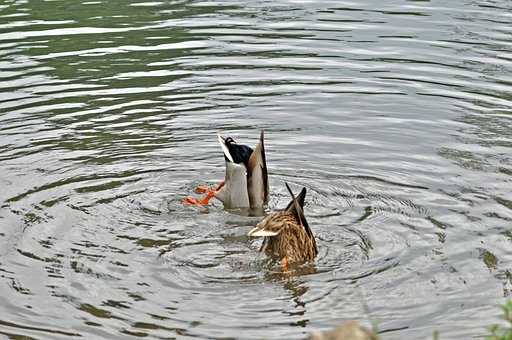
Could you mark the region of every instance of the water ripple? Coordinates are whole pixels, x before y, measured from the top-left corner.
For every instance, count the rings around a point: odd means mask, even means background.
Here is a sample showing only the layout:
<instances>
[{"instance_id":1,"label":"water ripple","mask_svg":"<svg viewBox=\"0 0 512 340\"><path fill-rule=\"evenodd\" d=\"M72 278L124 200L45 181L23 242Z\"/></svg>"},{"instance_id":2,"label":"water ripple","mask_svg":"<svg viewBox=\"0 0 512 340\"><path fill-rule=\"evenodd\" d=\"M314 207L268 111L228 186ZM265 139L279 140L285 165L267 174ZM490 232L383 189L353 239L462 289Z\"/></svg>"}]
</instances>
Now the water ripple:
<instances>
[{"instance_id":1,"label":"water ripple","mask_svg":"<svg viewBox=\"0 0 512 340\"><path fill-rule=\"evenodd\" d=\"M187 1L119 3L89 0L75 3L14 1L0 5L0 79L4 88L0 100L0 254L0 280L5 284L0 305L0 334L14 338L110 338L140 337L229 338L303 338L313 329L332 328L345 318L375 321L392 339L428 338L436 328L443 338L467 338L481 334L494 320L495 306L511 293L508 223L512 220L510 133L511 90L510 5L506 1L450 3L402 1L356 3L333 1ZM278 263L257 252L262 241L245 236L260 218L224 211L219 201L204 209L182 206L180 202L197 184L213 184L225 175L215 135L220 131L252 145L264 128L271 186L269 210L283 207L290 200L282 182L309 189L305 211L321 250L315 262L283 274Z\"/></svg>"}]
</instances>

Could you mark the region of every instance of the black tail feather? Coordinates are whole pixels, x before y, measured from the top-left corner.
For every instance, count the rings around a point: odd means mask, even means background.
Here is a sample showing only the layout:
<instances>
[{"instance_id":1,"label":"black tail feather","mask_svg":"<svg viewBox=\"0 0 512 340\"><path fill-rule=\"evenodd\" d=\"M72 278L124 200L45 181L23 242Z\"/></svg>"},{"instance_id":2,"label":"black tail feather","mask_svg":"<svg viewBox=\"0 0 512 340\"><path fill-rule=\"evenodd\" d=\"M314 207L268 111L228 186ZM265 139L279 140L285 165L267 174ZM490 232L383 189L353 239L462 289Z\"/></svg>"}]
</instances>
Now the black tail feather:
<instances>
[{"instance_id":1,"label":"black tail feather","mask_svg":"<svg viewBox=\"0 0 512 340\"><path fill-rule=\"evenodd\" d=\"M297 201L302 209L304 209L305 199L307 191L305 187L303 187L303 188L299 194L296 198ZM289 210L294 206L294 203L292 199L285 209L286 210L288 211Z\"/></svg>"}]
</instances>

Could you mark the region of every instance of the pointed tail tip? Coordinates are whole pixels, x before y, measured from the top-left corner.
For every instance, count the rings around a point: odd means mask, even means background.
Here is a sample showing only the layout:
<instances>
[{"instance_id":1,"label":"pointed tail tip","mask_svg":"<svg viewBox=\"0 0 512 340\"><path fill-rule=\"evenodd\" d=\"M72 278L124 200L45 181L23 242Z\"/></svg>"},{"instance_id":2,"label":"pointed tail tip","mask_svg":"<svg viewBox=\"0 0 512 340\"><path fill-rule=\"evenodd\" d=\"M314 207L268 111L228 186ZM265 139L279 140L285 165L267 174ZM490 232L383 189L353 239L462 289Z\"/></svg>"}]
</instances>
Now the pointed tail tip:
<instances>
[{"instance_id":1,"label":"pointed tail tip","mask_svg":"<svg viewBox=\"0 0 512 340\"><path fill-rule=\"evenodd\" d=\"M218 133L217 131L217 136L218 140L221 144L224 143L224 138L219 131Z\"/></svg>"},{"instance_id":2,"label":"pointed tail tip","mask_svg":"<svg viewBox=\"0 0 512 340\"><path fill-rule=\"evenodd\" d=\"M225 143L225 138L220 135L220 133L217 133L218 140L221 147L225 156L230 162L234 162L233 158L228 148Z\"/></svg>"},{"instance_id":3,"label":"pointed tail tip","mask_svg":"<svg viewBox=\"0 0 512 340\"><path fill-rule=\"evenodd\" d=\"M302 195L306 196L307 191L306 187L303 187L299 195L300 196Z\"/></svg>"},{"instance_id":4,"label":"pointed tail tip","mask_svg":"<svg viewBox=\"0 0 512 340\"><path fill-rule=\"evenodd\" d=\"M291 189L291 188L287 182L285 180L285 185L290 194L293 198L297 198L297 199L302 196L306 196L307 191L306 187L303 186L298 196L295 196L295 195Z\"/></svg>"},{"instance_id":5,"label":"pointed tail tip","mask_svg":"<svg viewBox=\"0 0 512 340\"><path fill-rule=\"evenodd\" d=\"M293 198L295 198L295 196L288 183L285 181L285 185L287 189L292 197Z\"/></svg>"}]
</instances>

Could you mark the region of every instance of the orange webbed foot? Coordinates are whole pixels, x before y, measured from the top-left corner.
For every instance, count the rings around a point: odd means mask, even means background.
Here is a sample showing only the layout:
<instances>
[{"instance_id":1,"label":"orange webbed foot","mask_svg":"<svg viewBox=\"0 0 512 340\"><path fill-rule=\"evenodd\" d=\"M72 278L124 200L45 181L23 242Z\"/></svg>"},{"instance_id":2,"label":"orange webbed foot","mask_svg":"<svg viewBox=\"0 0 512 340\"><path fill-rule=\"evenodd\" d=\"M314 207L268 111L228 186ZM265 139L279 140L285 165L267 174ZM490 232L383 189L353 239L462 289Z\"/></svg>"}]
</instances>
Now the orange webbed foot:
<instances>
[{"instance_id":1,"label":"orange webbed foot","mask_svg":"<svg viewBox=\"0 0 512 340\"><path fill-rule=\"evenodd\" d=\"M194 205L201 206L208 205L211 198L212 198L216 195L214 191L209 191L203 198L197 199L193 197L188 196L182 200L182 204L187 205Z\"/></svg>"},{"instance_id":2,"label":"orange webbed foot","mask_svg":"<svg viewBox=\"0 0 512 340\"><path fill-rule=\"evenodd\" d=\"M208 205L210 200L214 197L217 192L224 186L224 180L218 184L214 186L210 187L204 185L200 185L195 188L194 192L198 194L205 194L203 198L197 199L189 196L182 200L183 205L194 205L201 206Z\"/></svg>"},{"instance_id":3,"label":"orange webbed foot","mask_svg":"<svg viewBox=\"0 0 512 340\"><path fill-rule=\"evenodd\" d=\"M194 190L195 193L199 194L203 194L207 193L210 189L208 186L202 185L198 185L200 186L197 186Z\"/></svg>"},{"instance_id":4,"label":"orange webbed foot","mask_svg":"<svg viewBox=\"0 0 512 340\"><path fill-rule=\"evenodd\" d=\"M187 205L198 205L198 200L192 197L189 196L187 197L182 200L182 204Z\"/></svg>"},{"instance_id":5,"label":"orange webbed foot","mask_svg":"<svg viewBox=\"0 0 512 340\"><path fill-rule=\"evenodd\" d=\"M211 198L212 199L215 195L216 191L212 190L209 190L203 198L198 201L198 204L201 205L208 205Z\"/></svg>"}]
</instances>

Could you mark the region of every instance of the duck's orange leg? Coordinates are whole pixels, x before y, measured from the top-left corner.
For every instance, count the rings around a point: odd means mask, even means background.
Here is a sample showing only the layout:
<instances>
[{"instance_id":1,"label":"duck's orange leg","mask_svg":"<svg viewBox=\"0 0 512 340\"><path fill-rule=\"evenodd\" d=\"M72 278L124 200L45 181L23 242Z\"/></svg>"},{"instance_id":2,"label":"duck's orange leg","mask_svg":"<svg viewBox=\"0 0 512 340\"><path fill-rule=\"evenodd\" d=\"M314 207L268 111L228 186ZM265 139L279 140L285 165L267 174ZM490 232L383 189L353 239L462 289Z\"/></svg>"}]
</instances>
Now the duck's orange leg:
<instances>
[{"instance_id":1,"label":"duck's orange leg","mask_svg":"<svg viewBox=\"0 0 512 340\"><path fill-rule=\"evenodd\" d=\"M198 185L194 190L195 193L200 194L204 194L211 190L210 187L209 187L205 185Z\"/></svg>"},{"instance_id":2,"label":"duck's orange leg","mask_svg":"<svg viewBox=\"0 0 512 340\"><path fill-rule=\"evenodd\" d=\"M287 258L286 256L282 258L280 262L281 264L281 266L284 272L288 271L288 263L289 263Z\"/></svg>"},{"instance_id":3,"label":"duck's orange leg","mask_svg":"<svg viewBox=\"0 0 512 340\"><path fill-rule=\"evenodd\" d=\"M194 198L189 196L184 199L183 199L182 203L185 205L200 205L200 206L209 204L209 202L215 195L224 185L224 181L223 181L218 184L210 188L206 186L201 185L197 187L194 191L197 193L206 195L203 198L199 199Z\"/></svg>"}]
</instances>

